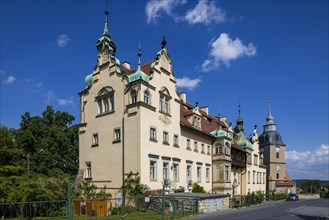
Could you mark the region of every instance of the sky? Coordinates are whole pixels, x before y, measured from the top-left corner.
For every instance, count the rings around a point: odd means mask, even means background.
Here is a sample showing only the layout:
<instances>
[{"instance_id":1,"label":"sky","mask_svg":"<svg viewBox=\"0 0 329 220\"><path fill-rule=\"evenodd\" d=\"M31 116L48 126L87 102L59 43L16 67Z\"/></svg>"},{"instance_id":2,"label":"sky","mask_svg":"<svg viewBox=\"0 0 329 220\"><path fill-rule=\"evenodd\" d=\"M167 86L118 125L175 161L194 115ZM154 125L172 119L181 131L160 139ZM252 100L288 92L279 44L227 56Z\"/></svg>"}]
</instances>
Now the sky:
<instances>
[{"instance_id":1,"label":"sky","mask_svg":"<svg viewBox=\"0 0 329 220\"><path fill-rule=\"evenodd\" d=\"M108 4L109 14L109 32L117 48L116 57L121 61L128 61L134 69L137 65L139 44L142 51L142 64L152 60L160 49L163 36L166 38L168 51L177 80L179 92L186 92L188 102L194 104L197 100L200 106L208 106L211 114L226 116L228 121L235 125L238 114L238 105L241 104L241 115L244 120L246 137L252 133L254 125L258 126L259 133L262 133L268 110L268 100L271 100L271 113L286 146L287 171L294 180L303 178L329 180L328 103L328 77L329 73L328 54L328 19L329 1L278 1L252 1L170 0L158 1L110 0ZM30 112L32 116L41 114L49 104L56 110L69 112L77 118L74 123L79 123L79 99L78 92L85 88L84 77L92 72L97 60L96 40L102 35L104 28L106 1L45 1L38 0L30 1L1 0L0 55L0 90L1 105L0 124L12 128L19 128L21 117L25 112Z\"/></svg>"}]
</instances>

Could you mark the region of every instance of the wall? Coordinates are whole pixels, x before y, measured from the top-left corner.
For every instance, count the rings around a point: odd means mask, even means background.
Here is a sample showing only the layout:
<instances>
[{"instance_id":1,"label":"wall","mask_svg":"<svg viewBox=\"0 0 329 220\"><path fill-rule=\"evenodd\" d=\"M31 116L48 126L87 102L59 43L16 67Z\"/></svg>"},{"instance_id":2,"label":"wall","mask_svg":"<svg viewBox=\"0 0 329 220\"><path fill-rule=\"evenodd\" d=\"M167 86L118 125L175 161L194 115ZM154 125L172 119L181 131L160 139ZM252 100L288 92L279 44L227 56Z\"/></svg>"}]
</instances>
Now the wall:
<instances>
[{"instance_id":1,"label":"wall","mask_svg":"<svg viewBox=\"0 0 329 220\"><path fill-rule=\"evenodd\" d=\"M319 199L320 198L320 194L298 194L300 200L316 199Z\"/></svg>"}]
</instances>

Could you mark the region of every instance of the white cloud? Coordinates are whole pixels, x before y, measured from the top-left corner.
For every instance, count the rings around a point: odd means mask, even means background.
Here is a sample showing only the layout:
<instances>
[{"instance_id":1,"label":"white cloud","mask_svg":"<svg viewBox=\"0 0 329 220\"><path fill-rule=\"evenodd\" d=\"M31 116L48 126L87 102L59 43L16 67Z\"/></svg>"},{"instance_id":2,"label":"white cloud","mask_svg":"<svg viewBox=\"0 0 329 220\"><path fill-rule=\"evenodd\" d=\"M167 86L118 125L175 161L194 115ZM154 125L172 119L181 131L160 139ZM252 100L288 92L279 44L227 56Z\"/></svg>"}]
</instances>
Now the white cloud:
<instances>
[{"instance_id":1,"label":"white cloud","mask_svg":"<svg viewBox=\"0 0 329 220\"><path fill-rule=\"evenodd\" d=\"M57 98L57 101L59 105L64 106L62 105L74 104L73 101L72 97L68 99Z\"/></svg>"},{"instance_id":2,"label":"white cloud","mask_svg":"<svg viewBox=\"0 0 329 220\"><path fill-rule=\"evenodd\" d=\"M324 145L324 144L312 151L302 151L300 152L295 150L287 151L286 154L286 159L288 170L291 176L295 176L295 179L305 178L310 179L329 179L329 170L328 166L329 162L329 145Z\"/></svg>"},{"instance_id":3,"label":"white cloud","mask_svg":"<svg viewBox=\"0 0 329 220\"><path fill-rule=\"evenodd\" d=\"M199 1L195 8L188 10L185 16L184 21L185 19L188 23L193 24L202 23L207 25L212 23L212 22L216 23L228 21L227 20L225 11L218 7L218 9L216 6L214 1L209 2L206 0L199 0Z\"/></svg>"},{"instance_id":4,"label":"white cloud","mask_svg":"<svg viewBox=\"0 0 329 220\"><path fill-rule=\"evenodd\" d=\"M230 38L228 34L222 32L217 39L210 42L211 50L209 54L209 58L204 61L202 65L202 70L206 72L212 70L218 69L219 65L223 63L227 67L229 67L231 61L243 56L254 56L256 53L256 47L251 43L245 46L239 38L237 38L234 40Z\"/></svg>"},{"instance_id":5,"label":"white cloud","mask_svg":"<svg viewBox=\"0 0 329 220\"><path fill-rule=\"evenodd\" d=\"M147 17L147 23L149 24L153 22L156 23L157 18L159 18L163 12L177 20L177 16L172 13L173 8L174 8L179 5L184 4L188 1L185 0L149 0L145 8L145 10Z\"/></svg>"},{"instance_id":6,"label":"white cloud","mask_svg":"<svg viewBox=\"0 0 329 220\"><path fill-rule=\"evenodd\" d=\"M17 79L13 76L8 76L8 78L7 79L2 81L4 84L11 84L12 83Z\"/></svg>"},{"instance_id":7,"label":"white cloud","mask_svg":"<svg viewBox=\"0 0 329 220\"><path fill-rule=\"evenodd\" d=\"M68 43L71 39L65 34L61 34L61 36L60 34L56 40L57 44L57 46L61 48L66 47Z\"/></svg>"},{"instance_id":8,"label":"white cloud","mask_svg":"<svg viewBox=\"0 0 329 220\"><path fill-rule=\"evenodd\" d=\"M201 82L201 79L191 79L187 77L182 77L184 78L177 78L177 86L181 88L186 88L191 91Z\"/></svg>"},{"instance_id":9,"label":"white cloud","mask_svg":"<svg viewBox=\"0 0 329 220\"><path fill-rule=\"evenodd\" d=\"M44 94L46 97L47 98L46 103L49 104L53 101L56 97L55 93L51 90L48 90L46 94Z\"/></svg>"}]
</instances>

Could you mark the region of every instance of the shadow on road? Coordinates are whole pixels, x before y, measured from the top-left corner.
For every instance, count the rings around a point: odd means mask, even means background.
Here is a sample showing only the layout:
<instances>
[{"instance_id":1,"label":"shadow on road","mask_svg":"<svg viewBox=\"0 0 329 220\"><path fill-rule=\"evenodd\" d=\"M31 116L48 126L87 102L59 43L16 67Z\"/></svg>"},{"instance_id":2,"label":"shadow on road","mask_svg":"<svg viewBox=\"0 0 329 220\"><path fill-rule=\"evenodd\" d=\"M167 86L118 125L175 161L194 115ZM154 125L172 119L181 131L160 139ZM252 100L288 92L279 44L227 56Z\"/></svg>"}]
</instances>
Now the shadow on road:
<instances>
[{"instance_id":1,"label":"shadow on road","mask_svg":"<svg viewBox=\"0 0 329 220\"><path fill-rule=\"evenodd\" d=\"M297 215L295 216L301 218L299 219L308 220L326 220L329 218L323 217L309 216L301 215Z\"/></svg>"}]
</instances>

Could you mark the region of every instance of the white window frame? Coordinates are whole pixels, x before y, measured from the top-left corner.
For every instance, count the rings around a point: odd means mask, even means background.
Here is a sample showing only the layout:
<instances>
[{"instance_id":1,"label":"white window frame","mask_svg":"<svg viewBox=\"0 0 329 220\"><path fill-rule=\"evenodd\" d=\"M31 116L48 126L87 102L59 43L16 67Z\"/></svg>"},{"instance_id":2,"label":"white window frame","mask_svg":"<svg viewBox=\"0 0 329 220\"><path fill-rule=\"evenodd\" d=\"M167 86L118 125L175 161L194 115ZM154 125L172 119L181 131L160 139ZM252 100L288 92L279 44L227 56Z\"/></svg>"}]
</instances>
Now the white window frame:
<instances>
[{"instance_id":1,"label":"white window frame","mask_svg":"<svg viewBox=\"0 0 329 220\"><path fill-rule=\"evenodd\" d=\"M192 164L187 164L186 167L186 178L187 182L192 181Z\"/></svg>"},{"instance_id":2,"label":"white window frame","mask_svg":"<svg viewBox=\"0 0 329 220\"><path fill-rule=\"evenodd\" d=\"M229 173L230 173L229 169L229 165L224 165L224 182L229 182Z\"/></svg>"},{"instance_id":3,"label":"white window frame","mask_svg":"<svg viewBox=\"0 0 329 220\"><path fill-rule=\"evenodd\" d=\"M131 98L131 104L133 104L137 102L137 91L136 90L132 90L130 94Z\"/></svg>"},{"instance_id":4,"label":"white window frame","mask_svg":"<svg viewBox=\"0 0 329 220\"><path fill-rule=\"evenodd\" d=\"M115 128L113 132L113 141L121 141L121 129L119 128Z\"/></svg>"},{"instance_id":5,"label":"white window frame","mask_svg":"<svg viewBox=\"0 0 329 220\"><path fill-rule=\"evenodd\" d=\"M206 182L210 182L210 168L208 167L206 167Z\"/></svg>"},{"instance_id":6,"label":"white window frame","mask_svg":"<svg viewBox=\"0 0 329 220\"><path fill-rule=\"evenodd\" d=\"M191 146L191 140L190 139L186 139L186 146L187 144L186 148L190 150L191 148L190 144Z\"/></svg>"},{"instance_id":7,"label":"white window frame","mask_svg":"<svg viewBox=\"0 0 329 220\"><path fill-rule=\"evenodd\" d=\"M179 181L179 164L177 163L173 163L173 180L177 182Z\"/></svg>"},{"instance_id":8,"label":"white window frame","mask_svg":"<svg viewBox=\"0 0 329 220\"><path fill-rule=\"evenodd\" d=\"M198 152L198 142L196 141L194 141L194 151L197 152Z\"/></svg>"},{"instance_id":9,"label":"white window frame","mask_svg":"<svg viewBox=\"0 0 329 220\"><path fill-rule=\"evenodd\" d=\"M173 139L173 145L175 146L179 146L179 136L176 134L174 134Z\"/></svg>"},{"instance_id":10,"label":"white window frame","mask_svg":"<svg viewBox=\"0 0 329 220\"><path fill-rule=\"evenodd\" d=\"M85 178L91 179L92 177L92 163L89 161L85 163L86 165L86 177Z\"/></svg>"},{"instance_id":11,"label":"white window frame","mask_svg":"<svg viewBox=\"0 0 329 220\"><path fill-rule=\"evenodd\" d=\"M169 144L169 133L167 131L163 131L163 144Z\"/></svg>"},{"instance_id":12,"label":"white window frame","mask_svg":"<svg viewBox=\"0 0 329 220\"><path fill-rule=\"evenodd\" d=\"M150 127L150 140L156 141L157 139L157 129L154 127Z\"/></svg>"},{"instance_id":13,"label":"white window frame","mask_svg":"<svg viewBox=\"0 0 329 220\"><path fill-rule=\"evenodd\" d=\"M98 133L93 133L92 136L92 145L94 146L99 144L99 137Z\"/></svg>"},{"instance_id":14,"label":"white window frame","mask_svg":"<svg viewBox=\"0 0 329 220\"><path fill-rule=\"evenodd\" d=\"M170 173L169 170L170 163L168 161L164 161L166 162L163 162L163 180L166 180L167 179L168 181Z\"/></svg>"},{"instance_id":15,"label":"white window frame","mask_svg":"<svg viewBox=\"0 0 329 220\"><path fill-rule=\"evenodd\" d=\"M155 160L150 160L149 166L150 172L150 181L157 181L157 162L159 161Z\"/></svg>"},{"instance_id":16,"label":"white window frame","mask_svg":"<svg viewBox=\"0 0 329 220\"><path fill-rule=\"evenodd\" d=\"M197 173L196 171L197 175L197 182L201 182L201 181L202 177L201 179L202 171L202 167L201 166L197 166Z\"/></svg>"}]
</instances>

